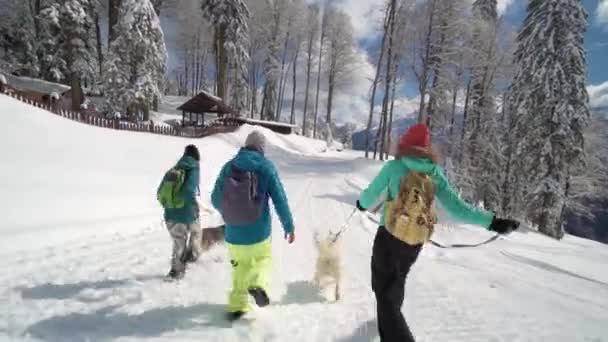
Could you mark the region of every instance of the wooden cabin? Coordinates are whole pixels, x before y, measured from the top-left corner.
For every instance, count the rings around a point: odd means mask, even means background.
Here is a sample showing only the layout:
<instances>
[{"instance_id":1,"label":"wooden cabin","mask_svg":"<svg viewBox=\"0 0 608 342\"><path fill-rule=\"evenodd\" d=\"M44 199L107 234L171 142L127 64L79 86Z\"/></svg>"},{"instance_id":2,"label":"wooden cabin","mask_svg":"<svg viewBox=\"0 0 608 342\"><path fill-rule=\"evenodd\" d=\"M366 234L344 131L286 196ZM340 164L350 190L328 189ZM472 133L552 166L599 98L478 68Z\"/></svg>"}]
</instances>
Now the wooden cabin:
<instances>
[{"instance_id":1,"label":"wooden cabin","mask_svg":"<svg viewBox=\"0 0 608 342\"><path fill-rule=\"evenodd\" d=\"M260 126L281 134L291 134L297 126L285 123L252 119L242 116L225 103L222 99L205 92L201 92L176 109L182 111L182 125L184 128L199 129L204 129L203 135L208 135L223 132L232 131L245 124Z\"/></svg>"},{"instance_id":2,"label":"wooden cabin","mask_svg":"<svg viewBox=\"0 0 608 342\"><path fill-rule=\"evenodd\" d=\"M228 116L232 117L237 116L236 112L219 98L205 92L201 92L177 108L178 110L182 111L182 127L206 127L213 121Z\"/></svg>"},{"instance_id":3,"label":"wooden cabin","mask_svg":"<svg viewBox=\"0 0 608 342\"><path fill-rule=\"evenodd\" d=\"M5 73L0 73L2 91L15 93L38 103L62 109L70 109L72 97L71 87L63 84L55 83L28 77L21 77Z\"/></svg>"}]
</instances>

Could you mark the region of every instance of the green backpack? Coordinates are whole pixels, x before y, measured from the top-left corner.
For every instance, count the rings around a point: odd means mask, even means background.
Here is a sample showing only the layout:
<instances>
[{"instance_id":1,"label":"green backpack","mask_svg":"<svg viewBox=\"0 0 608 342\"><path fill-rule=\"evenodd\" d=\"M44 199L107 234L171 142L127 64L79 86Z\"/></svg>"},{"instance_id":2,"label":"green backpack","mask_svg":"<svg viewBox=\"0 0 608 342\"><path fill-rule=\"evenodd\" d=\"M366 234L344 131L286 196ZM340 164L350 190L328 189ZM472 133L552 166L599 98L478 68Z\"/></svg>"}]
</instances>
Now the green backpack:
<instances>
[{"instance_id":1,"label":"green backpack","mask_svg":"<svg viewBox=\"0 0 608 342\"><path fill-rule=\"evenodd\" d=\"M185 170L174 167L165 174L157 193L157 198L163 208L168 209L175 209L182 208L186 205L181 191L185 181L186 176L186 172Z\"/></svg>"}]
</instances>

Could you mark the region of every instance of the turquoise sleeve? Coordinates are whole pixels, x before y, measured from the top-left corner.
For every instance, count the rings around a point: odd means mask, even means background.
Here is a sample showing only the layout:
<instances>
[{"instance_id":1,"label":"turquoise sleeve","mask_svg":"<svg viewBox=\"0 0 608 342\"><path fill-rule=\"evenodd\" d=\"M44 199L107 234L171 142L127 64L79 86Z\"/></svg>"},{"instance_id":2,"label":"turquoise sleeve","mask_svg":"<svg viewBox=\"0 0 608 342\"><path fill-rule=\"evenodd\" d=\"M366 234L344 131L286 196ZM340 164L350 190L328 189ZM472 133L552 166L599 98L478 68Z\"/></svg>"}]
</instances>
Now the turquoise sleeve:
<instances>
[{"instance_id":1,"label":"turquoise sleeve","mask_svg":"<svg viewBox=\"0 0 608 342\"><path fill-rule=\"evenodd\" d=\"M189 173L188 177L187 177L182 191L183 191L184 198L188 201L193 205L197 205L196 197L198 190L200 182L200 170L197 168L193 168Z\"/></svg>"},{"instance_id":2,"label":"turquoise sleeve","mask_svg":"<svg viewBox=\"0 0 608 342\"><path fill-rule=\"evenodd\" d=\"M436 181L437 181L437 187L436 196L441 204L451 216L466 223L482 226L487 229L490 225L494 217L494 213L481 209L479 209L465 202L456 192L451 186L443 172L439 170Z\"/></svg>"},{"instance_id":3,"label":"turquoise sleeve","mask_svg":"<svg viewBox=\"0 0 608 342\"><path fill-rule=\"evenodd\" d=\"M392 163L388 161L384 166L380 172L370 184L363 192L360 197L359 202L362 207L366 209L373 205L382 193L383 191L387 189L389 182L391 173Z\"/></svg>"}]
</instances>

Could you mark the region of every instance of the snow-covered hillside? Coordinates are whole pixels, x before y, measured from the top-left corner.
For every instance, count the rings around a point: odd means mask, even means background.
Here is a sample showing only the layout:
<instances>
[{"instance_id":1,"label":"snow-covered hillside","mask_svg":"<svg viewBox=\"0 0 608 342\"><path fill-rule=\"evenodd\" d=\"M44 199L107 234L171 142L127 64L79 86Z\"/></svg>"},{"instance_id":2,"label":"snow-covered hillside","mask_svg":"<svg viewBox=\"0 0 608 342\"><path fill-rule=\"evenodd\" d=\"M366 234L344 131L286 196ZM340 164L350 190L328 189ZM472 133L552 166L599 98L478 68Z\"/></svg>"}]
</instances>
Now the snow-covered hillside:
<instances>
[{"instance_id":1,"label":"snow-covered hillside","mask_svg":"<svg viewBox=\"0 0 608 342\"><path fill-rule=\"evenodd\" d=\"M190 269L185 279L176 284L161 281L169 267L170 239L161 222L161 211L155 199L156 186L164 171L176 161L186 144L195 143L202 152L202 192L208 194L221 165L233 155L252 127L244 127L239 132L192 141L185 139L96 128L66 120L0 95L0 112L4 113L0 147L0 211L0 340L87 341L375 341L375 304L370 286L369 262L375 225L367 216L356 216L342 240L344 279L342 301L335 303L328 301L311 285L315 256L311 232L339 228L350 214L360 189L373 177L382 164L361 159L355 152L323 152L326 143L295 136L280 136L269 133L269 157L275 161L285 184L296 221L297 242L288 246L275 218L273 283L270 292L274 305L256 312L257 320L232 326L223 321L223 310L230 283L230 269L224 246L217 247ZM418 341L608 341L608 249L605 245L568 236L560 243L523 230L479 248L443 250L427 246L409 276L404 311ZM478 242L492 235L478 228L454 224L439 226L436 239L445 243ZM216 215L204 219L204 225L214 226L220 220Z\"/></svg>"}]
</instances>

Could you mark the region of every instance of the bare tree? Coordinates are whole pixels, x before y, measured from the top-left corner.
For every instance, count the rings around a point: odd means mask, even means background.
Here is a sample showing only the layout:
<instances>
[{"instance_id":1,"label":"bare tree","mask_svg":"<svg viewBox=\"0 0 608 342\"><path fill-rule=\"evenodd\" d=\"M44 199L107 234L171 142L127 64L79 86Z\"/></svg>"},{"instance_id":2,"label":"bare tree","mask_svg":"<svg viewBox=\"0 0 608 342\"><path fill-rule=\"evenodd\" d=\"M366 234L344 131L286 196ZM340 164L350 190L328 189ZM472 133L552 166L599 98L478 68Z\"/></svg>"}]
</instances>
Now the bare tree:
<instances>
[{"instance_id":1,"label":"bare tree","mask_svg":"<svg viewBox=\"0 0 608 342\"><path fill-rule=\"evenodd\" d=\"M308 112L310 80L312 65L314 43L319 33L319 7L316 5L309 5L306 16L307 20L307 47L306 54L307 52L306 75L306 84L302 124L302 134L306 136L308 133Z\"/></svg>"},{"instance_id":2,"label":"bare tree","mask_svg":"<svg viewBox=\"0 0 608 342\"><path fill-rule=\"evenodd\" d=\"M327 104L326 123L331 125L332 121L332 112L334 93L336 90L347 77L352 68L354 61L353 30L350 17L343 12L338 10L329 9L328 12L331 16L331 22L329 23L327 32L328 50L327 54L328 60L328 95Z\"/></svg>"},{"instance_id":3,"label":"bare tree","mask_svg":"<svg viewBox=\"0 0 608 342\"><path fill-rule=\"evenodd\" d=\"M318 110L319 99L321 82L321 73L323 58L324 46L326 35L326 31L329 18L328 17L328 11L325 7L322 19L321 24L319 52L318 66L317 81L316 98L315 103L314 115L313 138L316 138L317 134Z\"/></svg>"},{"instance_id":4,"label":"bare tree","mask_svg":"<svg viewBox=\"0 0 608 342\"><path fill-rule=\"evenodd\" d=\"M365 151L365 158L369 158L369 154L370 140L373 121L373 115L375 103L375 100L378 83L380 79L381 71L385 49L386 40L388 33L389 21L392 4L387 5L384 22L383 29L383 34L380 47L380 54L376 66L376 70L375 77L372 84L372 92L370 102L370 109L367 123Z\"/></svg>"}]
</instances>

